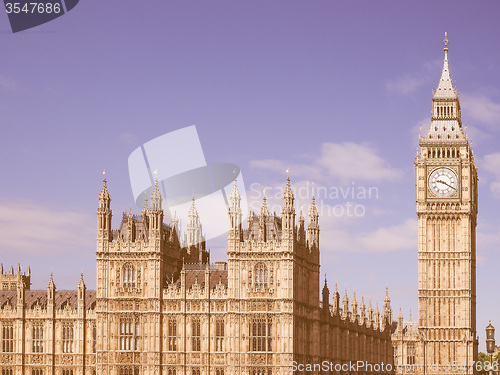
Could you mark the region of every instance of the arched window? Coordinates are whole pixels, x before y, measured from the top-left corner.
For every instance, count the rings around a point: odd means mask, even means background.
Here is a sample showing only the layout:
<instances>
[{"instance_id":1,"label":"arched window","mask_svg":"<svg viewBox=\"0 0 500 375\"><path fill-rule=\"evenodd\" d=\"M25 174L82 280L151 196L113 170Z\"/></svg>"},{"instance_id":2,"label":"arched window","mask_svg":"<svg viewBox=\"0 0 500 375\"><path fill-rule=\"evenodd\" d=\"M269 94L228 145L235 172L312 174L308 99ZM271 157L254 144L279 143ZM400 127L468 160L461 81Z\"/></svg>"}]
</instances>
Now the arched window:
<instances>
[{"instance_id":1,"label":"arched window","mask_svg":"<svg viewBox=\"0 0 500 375\"><path fill-rule=\"evenodd\" d=\"M73 349L74 331L73 324L69 323L63 325L62 340L63 349L63 353L73 353Z\"/></svg>"},{"instance_id":2,"label":"arched window","mask_svg":"<svg viewBox=\"0 0 500 375\"><path fill-rule=\"evenodd\" d=\"M224 351L224 320L222 319L217 319L216 324L216 344L215 351L221 352Z\"/></svg>"},{"instance_id":3,"label":"arched window","mask_svg":"<svg viewBox=\"0 0 500 375\"><path fill-rule=\"evenodd\" d=\"M201 328L200 319L195 318L192 322L192 351L200 351L201 349Z\"/></svg>"},{"instance_id":4,"label":"arched window","mask_svg":"<svg viewBox=\"0 0 500 375\"><path fill-rule=\"evenodd\" d=\"M171 318L170 320L169 318L168 329L168 345L169 351L177 351L177 323L175 319L176 318Z\"/></svg>"},{"instance_id":5,"label":"arched window","mask_svg":"<svg viewBox=\"0 0 500 375\"><path fill-rule=\"evenodd\" d=\"M140 351L140 340L139 342L140 334L140 326L138 321L132 317L126 317L120 319L120 350L127 351Z\"/></svg>"},{"instance_id":6,"label":"arched window","mask_svg":"<svg viewBox=\"0 0 500 375\"><path fill-rule=\"evenodd\" d=\"M44 352L43 347L43 326L41 325L35 325L33 326L32 335L32 352L35 353L42 353Z\"/></svg>"},{"instance_id":7,"label":"arched window","mask_svg":"<svg viewBox=\"0 0 500 375\"><path fill-rule=\"evenodd\" d=\"M136 271L134 266L130 264L125 264L123 268L123 287L126 288L135 288L136 282Z\"/></svg>"},{"instance_id":8,"label":"arched window","mask_svg":"<svg viewBox=\"0 0 500 375\"><path fill-rule=\"evenodd\" d=\"M258 318L253 318L250 325L250 330L249 334L250 338L250 351L258 352L265 351L272 351L272 322L270 318L263 316Z\"/></svg>"},{"instance_id":9,"label":"arched window","mask_svg":"<svg viewBox=\"0 0 500 375\"><path fill-rule=\"evenodd\" d=\"M2 351L5 353L9 352L13 352L14 344L14 327L13 323L7 322L8 323L4 323L3 327L2 346Z\"/></svg>"},{"instance_id":10,"label":"arched window","mask_svg":"<svg viewBox=\"0 0 500 375\"><path fill-rule=\"evenodd\" d=\"M258 263L255 267L254 271L255 283L255 287L258 288L267 288L268 286L268 274L267 267L262 263Z\"/></svg>"}]
</instances>

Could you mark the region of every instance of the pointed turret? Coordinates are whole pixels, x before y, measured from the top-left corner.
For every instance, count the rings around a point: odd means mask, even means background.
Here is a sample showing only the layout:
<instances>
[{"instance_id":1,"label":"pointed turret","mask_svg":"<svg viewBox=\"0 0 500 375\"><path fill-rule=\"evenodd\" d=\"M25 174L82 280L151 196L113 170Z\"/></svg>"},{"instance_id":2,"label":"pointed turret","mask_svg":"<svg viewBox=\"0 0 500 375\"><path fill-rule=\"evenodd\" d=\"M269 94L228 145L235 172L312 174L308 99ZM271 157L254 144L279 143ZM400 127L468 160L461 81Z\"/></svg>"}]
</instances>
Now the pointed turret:
<instances>
[{"instance_id":1,"label":"pointed turret","mask_svg":"<svg viewBox=\"0 0 500 375\"><path fill-rule=\"evenodd\" d=\"M373 309L371 302L371 298L369 301L369 303L367 317L367 325L369 326L373 326L374 322Z\"/></svg>"},{"instance_id":2,"label":"pointed turret","mask_svg":"<svg viewBox=\"0 0 500 375\"><path fill-rule=\"evenodd\" d=\"M266 197L264 195L259 218L259 241L267 242L267 219L269 215L269 211L267 207L266 201Z\"/></svg>"},{"instance_id":3,"label":"pointed turret","mask_svg":"<svg viewBox=\"0 0 500 375\"><path fill-rule=\"evenodd\" d=\"M54 303L56 288L55 281L54 283L52 271L51 273L50 278L50 279L47 286L47 304L49 305L53 305Z\"/></svg>"},{"instance_id":4,"label":"pointed turret","mask_svg":"<svg viewBox=\"0 0 500 375\"><path fill-rule=\"evenodd\" d=\"M351 317L352 321L355 321L358 314L358 303L356 297L355 291L354 290L353 297L353 298L351 302Z\"/></svg>"},{"instance_id":5,"label":"pointed turret","mask_svg":"<svg viewBox=\"0 0 500 375\"><path fill-rule=\"evenodd\" d=\"M290 183L290 179L288 176L287 182L283 196L282 219L282 238L285 240L291 240L295 239L295 218L294 199L294 195Z\"/></svg>"},{"instance_id":6,"label":"pointed turret","mask_svg":"<svg viewBox=\"0 0 500 375\"><path fill-rule=\"evenodd\" d=\"M315 198L313 195L311 205L309 212L308 233L308 244L310 249L319 249L319 226L318 217L319 217L315 202Z\"/></svg>"},{"instance_id":7,"label":"pointed turret","mask_svg":"<svg viewBox=\"0 0 500 375\"><path fill-rule=\"evenodd\" d=\"M325 281L324 286L322 290L322 297L323 309L329 311L329 290L327 285L326 274L325 276Z\"/></svg>"},{"instance_id":8,"label":"pointed turret","mask_svg":"<svg viewBox=\"0 0 500 375\"><path fill-rule=\"evenodd\" d=\"M333 309L335 314L337 314L339 313L340 305L340 295L338 291L337 282L335 285L335 289L333 295Z\"/></svg>"},{"instance_id":9,"label":"pointed turret","mask_svg":"<svg viewBox=\"0 0 500 375\"><path fill-rule=\"evenodd\" d=\"M345 292L343 299L342 318L344 320L348 318L349 312L349 299L347 295L347 289L346 287Z\"/></svg>"},{"instance_id":10,"label":"pointed turret","mask_svg":"<svg viewBox=\"0 0 500 375\"><path fill-rule=\"evenodd\" d=\"M380 312L378 304L378 301L376 307L375 311L374 322L376 328L378 329L380 326Z\"/></svg>"},{"instance_id":11,"label":"pointed turret","mask_svg":"<svg viewBox=\"0 0 500 375\"><path fill-rule=\"evenodd\" d=\"M388 293L388 287L386 287L386 294L384 298L383 309L383 314L382 312L383 320L383 325L390 325L392 322L392 310L390 305L391 301L391 300Z\"/></svg>"},{"instance_id":12,"label":"pointed turret","mask_svg":"<svg viewBox=\"0 0 500 375\"><path fill-rule=\"evenodd\" d=\"M229 208L230 230L241 230L242 217L241 202L241 196L237 187L237 182L235 177L232 190L229 196Z\"/></svg>"},{"instance_id":13,"label":"pointed turret","mask_svg":"<svg viewBox=\"0 0 500 375\"><path fill-rule=\"evenodd\" d=\"M129 213L127 217L127 240L130 242L134 242L135 240L135 226L132 211L130 207Z\"/></svg>"},{"instance_id":14,"label":"pointed turret","mask_svg":"<svg viewBox=\"0 0 500 375\"><path fill-rule=\"evenodd\" d=\"M18 280L17 285L17 313L21 315L24 314L25 291L25 289L24 280Z\"/></svg>"},{"instance_id":15,"label":"pointed turret","mask_svg":"<svg viewBox=\"0 0 500 375\"><path fill-rule=\"evenodd\" d=\"M180 243L180 222L177 216L177 212L175 211L174 210L174 215L172 219L172 224L171 241L173 241L176 243Z\"/></svg>"},{"instance_id":16,"label":"pointed turret","mask_svg":"<svg viewBox=\"0 0 500 375\"><path fill-rule=\"evenodd\" d=\"M366 317L366 306L364 302L364 298L362 296L362 300L360 306L360 324L364 324Z\"/></svg>"},{"instance_id":17,"label":"pointed turret","mask_svg":"<svg viewBox=\"0 0 500 375\"><path fill-rule=\"evenodd\" d=\"M83 276L83 272L82 271L80 280L78 284L78 310L79 314L83 314L85 311L86 287Z\"/></svg>"},{"instance_id":18,"label":"pointed turret","mask_svg":"<svg viewBox=\"0 0 500 375\"><path fill-rule=\"evenodd\" d=\"M299 219L299 223L297 237L297 242L300 244L298 245L304 246L306 243L305 222L302 212L302 209L300 212Z\"/></svg>"},{"instance_id":19,"label":"pointed turret","mask_svg":"<svg viewBox=\"0 0 500 375\"><path fill-rule=\"evenodd\" d=\"M398 328L401 333L403 329L403 316L402 311L400 306L400 309L398 317Z\"/></svg>"},{"instance_id":20,"label":"pointed turret","mask_svg":"<svg viewBox=\"0 0 500 375\"><path fill-rule=\"evenodd\" d=\"M102 241L111 241L111 228L112 210L110 209L110 205L111 199L107 187L107 182L105 172L103 172L104 176L103 181L103 185L101 191L99 195L99 204L97 213L98 219L98 239Z\"/></svg>"},{"instance_id":21,"label":"pointed turret","mask_svg":"<svg viewBox=\"0 0 500 375\"><path fill-rule=\"evenodd\" d=\"M444 48L444 59L442 72L440 81L437 88L434 93L433 98L452 99L457 99L458 97L456 89L452 81L449 68L448 57L448 42L447 34L445 31Z\"/></svg>"},{"instance_id":22,"label":"pointed turret","mask_svg":"<svg viewBox=\"0 0 500 375\"><path fill-rule=\"evenodd\" d=\"M150 199L150 209L155 211L159 211L162 210L162 197L161 193L159 189L159 184L157 176L155 179L155 185L151 194Z\"/></svg>"},{"instance_id":23,"label":"pointed turret","mask_svg":"<svg viewBox=\"0 0 500 375\"><path fill-rule=\"evenodd\" d=\"M458 97L457 91L451 78L448 59L448 42L447 33L445 33L444 46L444 59L441 77L438 85L433 95L432 121L428 131L420 142L443 143L452 143L454 144L466 142L466 137L463 131L462 126L460 112L460 103Z\"/></svg>"},{"instance_id":24,"label":"pointed turret","mask_svg":"<svg viewBox=\"0 0 500 375\"><path fill-rule=\"evenodd\" d=\"M192 203L188 215L188 222L185 237L185 246L189 248L189 247L194 246L200 246L204 242L204 238L202 232L202 226L197 209L196 210L195 198L193 193Z\"/></svg>"},{"instance_id":25,"label":"pointed turret","mask_svg":"<svg viewBox=\"0 0 500 375\"><path fill-rule=\"evenodd\" d=\"M229 219L228 244L228 250L233 251L237 249L238 243L242 241L242 220L241 197L237 185L236 177L235 176L233 187L231 192L229 196L229 209L228 213ZM250 226L250 220L249 223Z\"/></svg>"},{"instance_id":26,"label":"pointed turret","mask_svg":"<svg viewBox=\"0 0 500 375\"><path fill-rule=\"evenodd\" d=\"M149 238L151 242L154 239L159 239L161 235L160 233L163 223L162 197L159 187L158 179L156 176L155 181L155 185L149 199L150 205L148 212L149 230Z\"/></svg>"}]
</instances>

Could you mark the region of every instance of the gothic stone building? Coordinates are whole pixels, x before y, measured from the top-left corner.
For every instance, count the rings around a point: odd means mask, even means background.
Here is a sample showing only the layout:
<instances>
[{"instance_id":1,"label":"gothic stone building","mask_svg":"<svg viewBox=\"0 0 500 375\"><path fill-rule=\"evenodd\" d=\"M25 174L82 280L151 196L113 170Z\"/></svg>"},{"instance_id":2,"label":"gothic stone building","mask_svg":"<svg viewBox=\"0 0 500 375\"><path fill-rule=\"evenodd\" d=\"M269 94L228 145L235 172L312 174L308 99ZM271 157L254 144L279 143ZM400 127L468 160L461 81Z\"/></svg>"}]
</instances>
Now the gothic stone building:
<instances>
[{"instance_id":1,"label":"gothic stone building","mask_svg":"<svg viewBox=\"0 0 500 375\"><path fill-rule=\"evenodd\" d=\"M58 375L96 374L117 375L237 375L264 375L292 374L292 365L317 365L307 373L319 373L318 366L325 360L336 374L335 367L359 360L372 364L392 364L393 354L390 335L392 318L389 295L385 296L382 313L361 301L359 308L355 295L350 303L346 293L341 301L336 287L331 305L330 293L325 281L320 302L318 213L313 199L309 212L307 230L302 213L296 223L293 192L288 181L284 192L282 215L270 214L264 201L259 215L250 214L247 229L243 229L239 193L235 183L230 198L227 261L210 264L205 248L198 214L193 200L184 244L180 245L178 220L169 225L163 223L162 199L157 183L140 215L124 214L119 230L111 230L110 196L105 181L99 197L97 236L97 291L87 291L82 277L76 291L57 291L51 275L46 291L30 290L30 273L12 272L1 275L3 289L0 293L0 356L1 374Z\"/></svg>"}]
</instances>

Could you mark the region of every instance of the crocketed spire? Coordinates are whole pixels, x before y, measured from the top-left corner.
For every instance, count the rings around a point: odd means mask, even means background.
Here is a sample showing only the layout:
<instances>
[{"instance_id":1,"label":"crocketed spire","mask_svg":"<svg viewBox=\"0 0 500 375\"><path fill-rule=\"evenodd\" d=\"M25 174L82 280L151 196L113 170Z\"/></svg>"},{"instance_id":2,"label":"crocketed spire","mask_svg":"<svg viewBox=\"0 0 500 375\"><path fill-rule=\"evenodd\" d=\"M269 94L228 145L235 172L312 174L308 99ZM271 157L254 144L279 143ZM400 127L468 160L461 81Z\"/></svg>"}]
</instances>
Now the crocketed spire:
<instances>
[{"instance_id":1,"label":"crocketed spire","mask_svg":"<svg viewBox=\"0 0 500 375\"><path fill-rule=\"evenodd\" d=\"M448 60L448 42L447 34L445 31L444 48L444 60L442 72L440 81L436 90L435 91L433 98L448 99L457 99L458 97L456 89L451 78Z\"/></svg>"},{"instance_id":2,"label":"crocketed spire","mask_svg":"<svg viewBox=\"0 0 500 375\"><path fill-rule=\"evenodd\" d=\"M421 143L437 143L441 144L446 143L466 143L466 137L463 131L462 126L460 112L460 102L458 98L458 94L451 78L448 59L448 40L447 35L445 32L444 49L444 60L442 74L438 85L433 95L432 121L428 131L421 139Z\"/></svg>"},{"instance_id":3,"label":"crocketed spire","mask_svg":"<svg viewBox=\"0 0 500 375\"><path fill-rule=\"evenodd\" d=\"M158 183L158 179L156 176L155 181L155 185L150 197L151 206L151 210L155 210L158 211L162 209L162 196L160 192Z\"/></svg>"}]
</instances>

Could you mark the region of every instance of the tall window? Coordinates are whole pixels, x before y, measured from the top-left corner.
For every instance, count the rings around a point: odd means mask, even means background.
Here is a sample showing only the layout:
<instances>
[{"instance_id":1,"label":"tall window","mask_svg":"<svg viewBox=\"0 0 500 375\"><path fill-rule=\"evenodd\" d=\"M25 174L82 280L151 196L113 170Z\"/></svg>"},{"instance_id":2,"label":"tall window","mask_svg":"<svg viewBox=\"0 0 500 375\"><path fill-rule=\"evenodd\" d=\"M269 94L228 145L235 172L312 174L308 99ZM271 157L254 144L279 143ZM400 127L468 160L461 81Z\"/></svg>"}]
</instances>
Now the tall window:
<instances>
[{"instance_id":1,"label":"tall window","mask_svg":"<svg viewBox=\"0 0 500 375\"><path fill-rule=\"evenodd\" d=\"M129 351L136 351L140 350L140 340L139 342L140 334L140 329L139 322L134 319L135 318L129 317L131 318L124 318L120 319L120 350Z\"/></svg>"},{"instance_id":2,"label":"tall window","mask_svg":"<svg viewBox=\"0 0 500 375\"><path fill-rule=\"evenodd\" d=\"M216 375L224 375L224 369L216 369Z\"/></svg>"},{"instance_id":3,"label":"tall window","mask_svg":"<svg viewBox=\"0 0 500 375\"><path fill-rule=\"evenodd\" d=\"M215 350L218 351L224 351L224 320L222 319L217 319L216 322L216 345Z\"/></svg>"},{"instance_id":4,"label":"tall window","mask_svg":"<svg viewBox=\"0 0 500 375\"><path fill-rule=\"evenodd\" d=\"M168 375L176 375L176 369L169 369L168 371Z\"/></svg>"},{"instance_id":5,"label":"tall window","mask_svg":"<svg viewBox=\"0 0 500 375\"><path fill-rule=\"evenodd\" d=\"M64 324L63 327L62 343L63 347L63 353L73 353L74 331L73 324ZM68 374L62 374L65 375L70 375Z\"/></svg>"},{"instance_id":6,"label":"tall window","mask_svg":"<svg viewBox=\"0 0 500 375\"><path fill-rule=\"evenodd\" d=\"M194 368L191 370L191 375L199 375L201 374L200 369Z\"/></svg>"},{"instance_id":7,"label":"tall window","mask_svg":"<svg viewBox=\"0 0 500 375\"><path fill-rule=\"evenodd\" d=\"M170 319L169 318L168 329L168 350L171 351L176 351L177 349L177 324L176 320L174 318Z\"/></svg>"},{"instance_id":8,"label":"tall window","mask_svg":"<svg viewBox=\"0 0 500 375\"><path fill-rule=\"evenodd\" d=\"M136 271L132 264L126 264L123 268L123 287L126 288L134 288L136 283Z\"/></svg>"},{"instance_id":9,"label":"tall window","mask_svg":"<svg viewBox=\"0 0 500 375\"><path fill-rule=\"evenodd\" d=\"M41 369L32 369L32 375L43 375L43 370Z\"/></svg>"},{"instance_id":10,"label":"tall window","mask_svg":"<svg viewBox=\"0 0 500 375\"><path fill-rule=\"evenodd\" d=\"M250 325L250 351L272 351L272 325L271 320L263 317L261 318L254 318Z\"/></svg>"},{"instance_id":11,"label":"tall window","mask_svg":"<svg viewBox=\"0 0 500 375\"><path fill-rule=\"evenodd\" d=\"M5 375L13 375L13 369L8 369L9 368L5 369L2 369L2 373L0 374Z\"/></svg>"},{"instance_id":12,"label":"tall window","mask_svg":"<svg viewBox=\"0 0 500 375\"><path fill-rule=\"evenodd\" d=\"M92 349L95 354L96 351L96 343L97 335L96 328L97 327L93 326L92 333Z\"/></svg>"},{"instance_id":13,"label":"tall window","mask_svg":"<svg viewBox=\"0 0 500 375\"><path fill-rule=\"evenodd\" d=\"M256 289L257 288L267 288L268 282L268 276L267 267L262 263L260 263L255 266L254 272L255 284Z\"/></svg>"},{"instance_id":14,"label":"tall window","mask_svg":"<svg viewBox=\"0 0 500 375\"><path fill-rule=\"evenodd\" d=\"M12 323L7 323L3 325L3 327L2 334L3 332L2 341L2 351L5 352L13 352L14 344L14 327Z\"/></svg>"},{"instance_id":15,"label":"tall window","mask_svg":"<svg viewBox=\"0 0 500 375\"><path fill-rule=\"evenodd\" d=\"M73 375L73 370L71 369L63 369L62 371L62 375Z\"/></svg>"},{"instance_id":16,"label":"tall window","mask_svg":"<svg viewBox=\"0 0 500 375\"><path fill-rule=\"evenodd\" d=\"M43 353L43 326L41 325L35 325L33 326L32 335L32 352L35 353ZM41 370L35 369L37 370L35 371L43 371Z\"/></svg>"},{"instance_id":17,"label":"tall window","mask_svg":"<svg viewBox=\"0 0 500 375\"><path fill-rule=\"evenodd\" d=\"M407 349L407 364L411 365L415 364L415 346L412 344L408 344Z\"/></svg>"},{"instance_id":18,"label":"tall window","mask_svg":"<svg viewBox=\"0 0 500 375\"><path fill-rule=\"evenodd\" d=\"M201 349L201 331L200 320L198 319L193 319L192 324L192 351L200 351Z\"/></svg>"}]
</instances>

